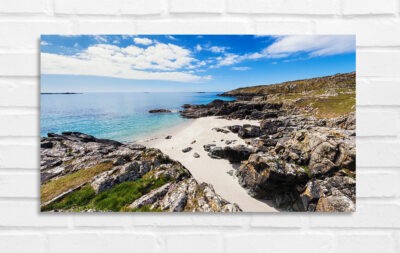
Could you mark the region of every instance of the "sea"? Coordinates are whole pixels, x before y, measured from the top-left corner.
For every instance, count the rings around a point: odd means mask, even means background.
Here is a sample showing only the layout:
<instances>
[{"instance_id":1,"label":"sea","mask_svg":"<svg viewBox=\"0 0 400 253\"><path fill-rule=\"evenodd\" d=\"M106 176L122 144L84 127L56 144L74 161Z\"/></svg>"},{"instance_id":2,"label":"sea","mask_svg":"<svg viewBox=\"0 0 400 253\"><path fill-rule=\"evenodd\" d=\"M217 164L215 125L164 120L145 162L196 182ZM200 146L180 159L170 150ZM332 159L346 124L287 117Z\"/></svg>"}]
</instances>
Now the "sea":
<instances>
[{"instance_id":1,"label":"sea","mask_svg":"<svg viewBox=\"0 0 400 253\"><path fill-rule=\"evenodd\" d=\"M41 94L41 104L40 133L42 137L47 136L48 133L60 133L66 131L77 131L92 135L98 138L104 138L127 142L138 140L164 129L174 127L188 120L180 116L179 112L182 108L182 104L206 104L216 99L227 100L234 100L234 98L217 96L218 92L179 92L175 93L171 92L123 92L119 93L93 93L71 94ZM173 113L160 113L152 114L147 111L152 109L169 109Z\"/></svg>"}]
</instances>

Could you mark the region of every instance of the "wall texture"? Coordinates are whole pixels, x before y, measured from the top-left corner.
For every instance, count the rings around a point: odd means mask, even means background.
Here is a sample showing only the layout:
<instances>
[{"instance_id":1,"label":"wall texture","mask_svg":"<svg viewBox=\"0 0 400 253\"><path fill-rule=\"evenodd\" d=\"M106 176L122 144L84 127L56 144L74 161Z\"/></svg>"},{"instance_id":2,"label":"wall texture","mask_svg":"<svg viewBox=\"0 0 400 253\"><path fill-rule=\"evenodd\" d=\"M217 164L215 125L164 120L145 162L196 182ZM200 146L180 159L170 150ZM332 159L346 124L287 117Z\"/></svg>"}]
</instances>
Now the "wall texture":
<instances>
[{"instance_id":1,"label":"wall texture","mask_svg":"<svg viewBox=\"0 0 400 253\"><path fill-rule=\"evenodd\" d=\"M398 123L400 114L400 0L163 0L0 0L0 252L7 252L181 252L341 252L400 252L400 128ZM263 214L129 214L86 215L39 214L38 128L39 122L39 35L47 33L75 34L96 33L156 34L163 33L182 34L186 33L269 34L301 34L346 33L357 34L357 195L357 212L353 214L313 214L309 213Z\"/></svg>"}]
</instances>

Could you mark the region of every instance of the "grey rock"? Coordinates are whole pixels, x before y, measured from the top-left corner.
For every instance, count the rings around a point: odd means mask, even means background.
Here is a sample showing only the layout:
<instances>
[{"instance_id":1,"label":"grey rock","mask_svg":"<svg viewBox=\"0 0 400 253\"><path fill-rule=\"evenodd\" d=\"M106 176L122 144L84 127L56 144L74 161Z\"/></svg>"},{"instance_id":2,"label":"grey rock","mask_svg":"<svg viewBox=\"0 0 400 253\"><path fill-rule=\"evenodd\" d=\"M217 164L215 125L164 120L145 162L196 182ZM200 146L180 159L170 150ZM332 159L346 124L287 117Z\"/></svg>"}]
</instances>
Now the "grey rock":
<instances>
[{"instance_id":1,"label":"grey rock","mask_svg":"<svg viewBox=\"0 0 400 253\"><path fill-rule=\"evenodd\" d=\"M148 111L150 112L148 113L171 113L171 110L165 109L153 109Z\"/></svg>"},{"instance_id":2,"label":"grey rock","mask_svg":"<svg viewBox=\"0 0 400 253\"><path fill-rule=\"evenodd\" d=\"M61 135L53 134L41 139L41 143L53 143L41 145L41 176L42 184L81 170L89 169L100 164L106 165L105 170L82 182L44 201L42 207L47 206L61 199L84 186L89 184L94 190L96 195L125 182L138 180L144 177L156 179L161 178L169 182L149 192L143 189L143 195L131 203L130 208L139 208L147 205L150 210L177 211L240 211L239 207L224 200L207 184L199 184L193 178L189 171L178 162L174 161L157 149L146 148L140 145L132 144L126 144L102 139L76 132L67 132ZM85 211L95 212L104 210L90 209ZM73 211L71 210L47 210L51 211ZM205 190L209 188L207 197Z\"/></svg>"},{"instance_id":3,"label":"grey rock","mask_svg":"<svg viewBox=\"0 0 400 253\"><path fill-rule=\"evenodd\" d=\"M227 146L223 148L221 147L214 147L210 148L208 155L212 158L221 159L226 159L233 163L243 161L248 159L253 150L242 145L232 146L234 147Z\"/></svg>"},{"instance_id":4,"label":"grey rock","mask_svg":"<svg viewBox=\"0 0 400 253\"><path fill-rule=\"evenodd\" d=\"M182 152L186 153L192 150L192 147L189 147L182 149Z\"/></svg>"},{"instance_id":5,"label":"grey rock","mask_svg":"<svg viewBox=\"0 0 400 253\"><path fill-rule=\"evenodd\" d=\"M225 134L229 133L229 131L225 129L221 128L213 128L211 129L217 132L221 132Z\"/></svg>"},{"instance_id":6,"label":"grey rock","mask_svg":"<svg viewBox=\"0 0 400 253\"><path fill-rule=\"evenodd\" d=\"M353 202L348 197L344 196L330 196L326 197L320 198L316 207L316 211L319 212L351 212L355 211L355 206Z\"/></svg>"},{"instance_id":7,"label":"grey rock","mask_svg":"<svg viewBox=\"0 0 400 253\"><path fill-rule=\"evenodd\" d=\"M207 144L203 146L204 150L208 152L209 151L211 151L209 150L217 145L215 144Z\"/></svg>"},{"instance_id":8,"label":"grey rock","mask_svg":"<svg viewBox=\"0 0 400 253\"><path fill-rule=\"evenodd\" d=\"M153 204L163 198L168 191L172 185L172 183L167 183L160 187L151 191L151 192L143 196L136 200L131 204L128 206L131 208L139 208L145 205L149 205Z\"/></svg>"},{"instance_id":9,"label":"grey rock","mask_svg":"<svg viewBox=\"0 0 400 253\"><path fill-rule=\"evenodd\" d=\"M111 170L102 173L96 176L93 180L91 185L97 194L111 188L115 185L123 182L136 180L149 171L150 167L145 165L147 163L136 162L132 162L121 166L116 167Z\"/></svg>"}]
</instances>

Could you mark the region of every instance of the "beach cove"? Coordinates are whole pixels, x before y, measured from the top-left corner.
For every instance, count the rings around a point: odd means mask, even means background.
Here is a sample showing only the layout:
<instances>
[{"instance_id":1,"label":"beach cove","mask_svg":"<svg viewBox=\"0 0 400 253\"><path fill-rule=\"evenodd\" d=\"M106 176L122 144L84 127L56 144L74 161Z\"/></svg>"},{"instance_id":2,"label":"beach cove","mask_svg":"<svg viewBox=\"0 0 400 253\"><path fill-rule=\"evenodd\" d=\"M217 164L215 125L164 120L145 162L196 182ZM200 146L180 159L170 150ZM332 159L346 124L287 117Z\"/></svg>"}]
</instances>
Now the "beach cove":
<instances>
[{"instance_id":1,"label":"beach cove","mask_svg":"<svg viewBox=\"0 0 400 253\"><path fill-rule=\"evenodd\" d=\"M208 155L203 146L209 144L215 144L219 146L225 146L246 145L245 141L232 132L225 133L212 130L231 125L256 124L260 122L253 120L232 120L222 119L215 117L205 117L203 118L195 119L181 125L181 126L159 132L153 136L137 142L148 147L159 149L171 158L180 162L187 168L198 182L204 182L212 185L217 193L229 202L238 204L241 209L246 212L275 212L277 211L271 204L266 201L257 200L249 195L246 191L238 182L235 172L240 163L231 164L228 160L222 159L213 159ZM193 148L188 152L182 152L182 150L189 147ZM193 157L196 152L200 157ZM232 142L226 145L226 141ZM167 135L171 137L166 139Z\"/></svg>"}]
</instances>

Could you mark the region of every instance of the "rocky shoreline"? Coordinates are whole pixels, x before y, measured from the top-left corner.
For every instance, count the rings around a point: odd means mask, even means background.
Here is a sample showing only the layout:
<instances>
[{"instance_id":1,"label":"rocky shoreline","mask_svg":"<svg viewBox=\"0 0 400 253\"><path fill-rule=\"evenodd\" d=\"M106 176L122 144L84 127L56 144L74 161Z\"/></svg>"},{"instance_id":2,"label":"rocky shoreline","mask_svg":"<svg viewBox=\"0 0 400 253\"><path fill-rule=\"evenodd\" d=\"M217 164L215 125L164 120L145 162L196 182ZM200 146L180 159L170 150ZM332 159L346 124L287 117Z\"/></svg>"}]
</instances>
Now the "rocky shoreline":
<instances>
[{"instance_id":1,"label":"rocky shoreline","mask_svg":"<svg viewBox=\"0 0 400 253\"><path fill-rule=\"evenodd\" d=\"M60 135L56 134L51 134L41 139L41 211L69 212L74 211L84 212L129 211L206 212L237 212L242 210L235 204L229 203L216 193L211 185L204 183L199 184L185 167L170 158L157 149L147 148L138 144L125 144L115 141L96 138L92 136L77 132L65 132Z\"/></svg>"},{"instance_id":2,"label":"rocky shoreline","mask_svg":"<svg viewBox=\"0 0 400 253\"><path fill-rule=\"evenodd\" d=\"M248 148L241 146L227 147L223 148L213 144L203 146L211 158L226 159L232 162L241 162L240 167L235 172L240 184L255 198L272 200L278 209L290 211L301 211L344 212L355 211L356 194L356 185L355 108L350 106L344 114L342 104L348 103L353 97L342 95L353 94L355 99L355 73L349 73L322 78L312 79L307 84L307 92L302 91L300 95L296 92L288 96L287 87L291 85L291 90L299 89L306 82L302 81L268 86L265 92L258 89L256 93L246 92L245 88L223 94L227 96L237 96L237 101L228 101L216 100L206 105L185 105L181 115L187 118L195 118L211 116L216 116L227 119L245 119L260 120L260 125L226 125L226 129L236 134L253 148ZM315 107L322 102L331 103L332 108ZM301 103L308 100L309 104ZM325 113L321 118L321 111Z\"/></svg>"},{"instance_id":3,"label":"rocky shoreline","mask_svg":"<svg viewBox=\"0 0 400 253\"><path fill-rule=\"evenodd\" d=\"M235 141L223 139L218 142L199 145L195 151L188 144L198 145L192 141L178 151L200 161L199 149L204 157L225 160L227 166L229 161L241 187L235 184L245 197L251 196L257 199L272 201L277 210L290 211L350 212L355 211L356 195L356 165L355 72L331 76L296 81L273 85L241 88L221 95L237 97L235 101L215 100L207 105L194 105L186 104L182 106L181 116L187 118L219 117L229 122L235 121L240 123L220 125L209 130L224 135L238 136ZM241 208L218 195L211 184L197 182L188 169L183 166L179 157L173 160L158 149L135 144L121 143L116 141L101 139L79 132L66 132L59 135L50 133L41 139L41 211L84 212L127 211L210 212L240 212ZM167 135L163 140L172 141L176 136ZM156 109L152 113L166 113L165 109ZM185 165L189 168L193 161L189 159ZM245 119L252 124L241 124Z\"/></svg>"}]
</instances>

